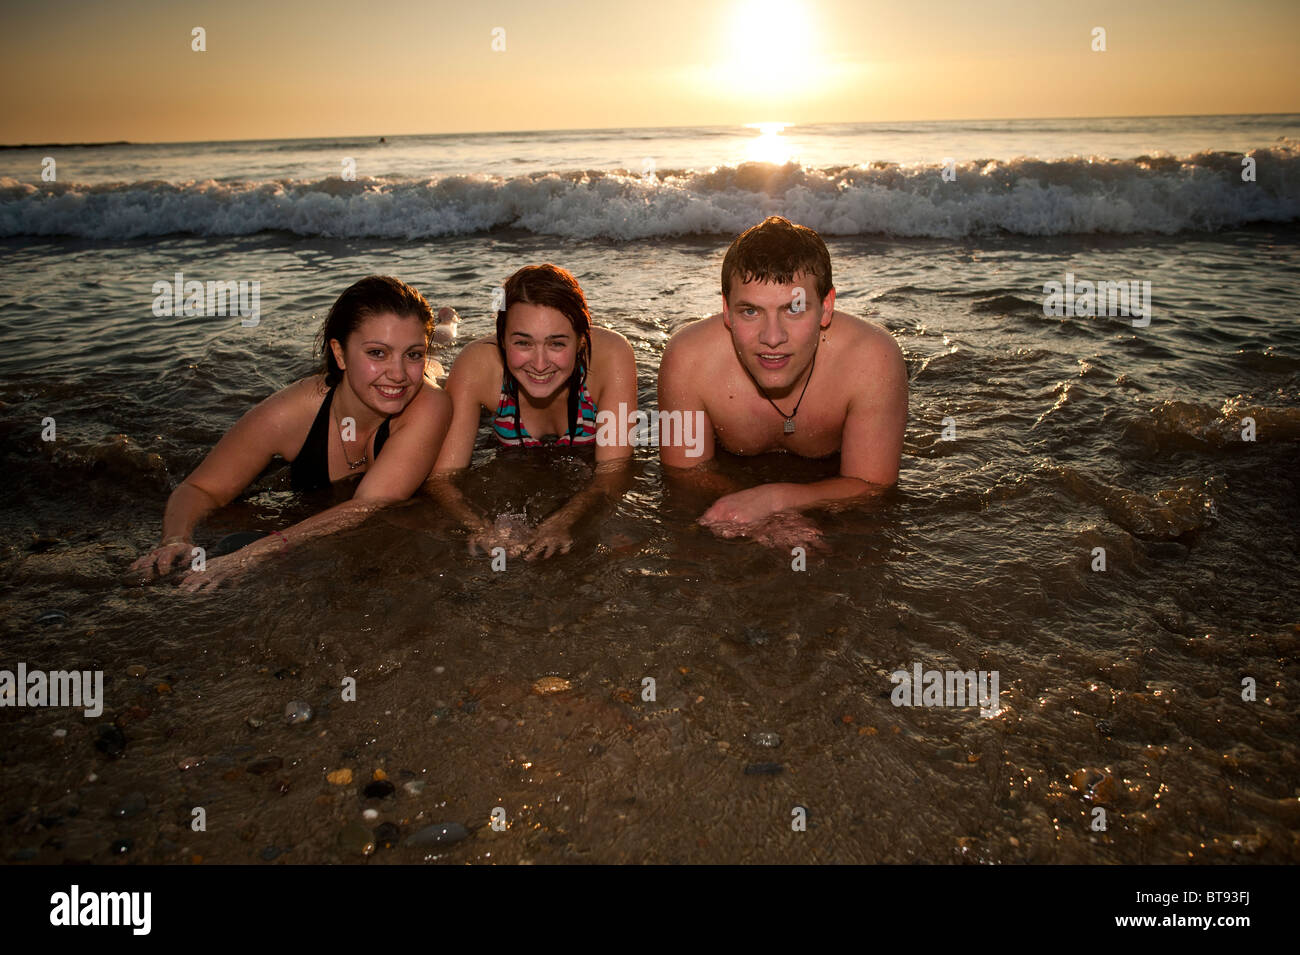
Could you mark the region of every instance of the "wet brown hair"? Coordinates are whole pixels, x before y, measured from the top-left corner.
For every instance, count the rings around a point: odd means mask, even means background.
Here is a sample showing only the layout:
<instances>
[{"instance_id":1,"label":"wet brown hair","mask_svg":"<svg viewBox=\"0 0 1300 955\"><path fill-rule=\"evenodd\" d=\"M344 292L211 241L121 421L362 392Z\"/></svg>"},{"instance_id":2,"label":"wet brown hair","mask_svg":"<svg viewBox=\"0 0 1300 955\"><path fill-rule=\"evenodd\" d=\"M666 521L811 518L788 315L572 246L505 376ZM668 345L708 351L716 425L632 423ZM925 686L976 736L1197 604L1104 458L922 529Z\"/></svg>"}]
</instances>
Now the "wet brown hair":
<instances>
[{"instance_id":1,"label":"wet brown hair","mask_svg":"<svg viewBox=\"0 0 1300 955\"><path fill-rule=\"evenodd\" d=\"M503 308L497 312L496 336L505 376L505 386L509 395L515 399L516 417L518 412L518 382L510 370L505 349L507 314L511 304L522 303L554 308L569 320L578 339L578 352L573 373L564 385L568 388L568 418L570 436L575 432L578 414L579 396L591 355L590 315L583 291L575 277L568 271L551 263L522 267L504 282L505 299Z\"/></svg>"},{"instance_id":2,"label":"wet brown hair","mask_svg":"<svg viewBox=\"0 0 1300 955\"><path fill-rule=\"evenodd\" d=\"M424 329L426 345L433 331L435 320L430 306L421 293L411 286L391 276L370 275L356 282L343 292L332 306L318 334L316 347L321 357L319 372L324 375L325 384L332 387L342 381L343 371L338 365L329 342L336 339L345 347L349 337L366 318L378 314L392 313L401 318L414 318L420 321Z\"/></svg>"},{"instance_id":3,"label":"wet brown hair","mask_svg":"<svg viewBox=\"0 0 1300 955\"><path fill-rule=\"evenodd\" d=\"M833 287L830 258L826 245L814 230L795 224L781 216L772 216L747 230L734 240L724 257L721 280L724 300L729 298L733 279L738 278L743 282L757 281L784 284L793 282L796 275L807 271L815 277L819 301L824 300Z\"/></svg>"}]
</instances>

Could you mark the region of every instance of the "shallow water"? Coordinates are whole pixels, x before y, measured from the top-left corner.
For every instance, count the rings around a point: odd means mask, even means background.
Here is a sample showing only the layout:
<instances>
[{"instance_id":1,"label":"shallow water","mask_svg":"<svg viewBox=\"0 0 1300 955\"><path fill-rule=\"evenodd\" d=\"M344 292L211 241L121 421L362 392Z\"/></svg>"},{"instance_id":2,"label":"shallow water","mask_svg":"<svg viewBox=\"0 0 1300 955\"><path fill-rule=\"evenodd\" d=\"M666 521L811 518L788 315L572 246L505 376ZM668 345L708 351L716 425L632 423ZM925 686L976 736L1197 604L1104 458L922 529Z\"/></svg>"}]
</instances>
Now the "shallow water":
<instances>
[{"instance_id":1,"label":"shallow water","mask_svg":"<svg viewBox=\"0 0 1300 955\"><path fill-rule=\"evenodd\" d=\"M493 571L429 500L416 500L348 533L304 547L233 588L202 596L121 583L120 572L156 538L165 496L245 409L311 368L309 344L322 314L344 285L371 270L399 275L463 316L461 343L488 332L490 289L523 262L553 260L578 274L597 320L626 334L637 349L642 407L654 406L655 367L674 326L717 309L721 238L617 244L508 233L412 242L261 236L112 242L8 240L0 248L0 425L4 667L104 669L107 706L100 721L63 709L3 709L2 841L9 861L309 862L364 860L366 831L391 821L404 838L428 823L463 822L473 835L453 847L376 849L370 861L1284 862L1300 859L1295 683L1300 335L1295 324L1300 248L1294 229L1260 227L1216 234L941 240L829 239L841 308L886 324L906 353L912 401L898 489L877 505L818 516L827 547L794 572L790 554L714 536L692 523L709 502L664 486L654 454L640 452L631 490L617 506L585 524L570 555ZM481 440L466 492L490 513L543 516L591 472L589 458L499 452ZM180 269L197 277L262 276L262 323L152 316L150 283ZM1146 329L1119 318L1045 318L1041 285L1069 271L1081 277L1150 279L1156 313ZM893 706L890 672L913 667L999 671L1001 709ZM282 528L315 508L274 472L199 532L208 547L228 532ZM809 480L833 471L835 461L725 460L741 478ZM381 769L398 789L371 801L360 790ZM311 722L286 726L282 712L295 699L315 708ZM569 691L539 696L533 683L550 675L570 681ZM134 792L148 805L127 819L112 814ZM120 757L103 734L112 722L126 739ZM38 440L45 416L57 419L57 441ZM207 832L190 830L193 807L206 809ZM1106 548L1106 572L1091 571L1093 547ZM1257 441L1240 440L1244 416L1256 419ZM340 699L343 678L356 679L356 703ZM1242 702L1242 678L1256 680L1258 700ZM796 806L807 809L807 832L791 831ZM1106 809L1107 831L1091 830L1095 807ZM505 832L489 827L493 808L504 808ZM350 785L326 781L339 768L354 771ZM940 440L948 416L958 439Z\"/></svg>"}]
</instances>

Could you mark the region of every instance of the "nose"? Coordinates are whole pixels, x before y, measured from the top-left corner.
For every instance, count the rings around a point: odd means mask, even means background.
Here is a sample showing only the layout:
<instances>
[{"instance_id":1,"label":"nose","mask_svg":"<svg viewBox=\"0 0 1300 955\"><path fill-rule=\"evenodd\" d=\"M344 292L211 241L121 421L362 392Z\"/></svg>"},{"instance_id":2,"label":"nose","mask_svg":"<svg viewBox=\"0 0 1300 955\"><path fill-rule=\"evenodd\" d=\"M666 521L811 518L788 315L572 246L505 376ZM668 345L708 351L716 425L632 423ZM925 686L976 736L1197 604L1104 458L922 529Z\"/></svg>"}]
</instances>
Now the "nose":
<instances>
[{"instance_id":1,"label":"nose","mask_svg":"<svg viewBox=\"0 0 1300 955\"><path fill-rule=\"evenodd\" d=\"M788 336L781 324L778 315L774 313L769 313L763 318L759 336L760 344L770 347L776 347L788 340Z\"/></svg>"},{"instance_id":2,"label":"nose","mask_svg":"<svg viewBox=\"0 0 1300 955\"><path fill-rule=\"evenodd\" d=\"M391 380L397 383L405 382L407 377L404 356L400 354L394 353L390 357L385 363L385 374Z\"/></svg>"}]
</instances>

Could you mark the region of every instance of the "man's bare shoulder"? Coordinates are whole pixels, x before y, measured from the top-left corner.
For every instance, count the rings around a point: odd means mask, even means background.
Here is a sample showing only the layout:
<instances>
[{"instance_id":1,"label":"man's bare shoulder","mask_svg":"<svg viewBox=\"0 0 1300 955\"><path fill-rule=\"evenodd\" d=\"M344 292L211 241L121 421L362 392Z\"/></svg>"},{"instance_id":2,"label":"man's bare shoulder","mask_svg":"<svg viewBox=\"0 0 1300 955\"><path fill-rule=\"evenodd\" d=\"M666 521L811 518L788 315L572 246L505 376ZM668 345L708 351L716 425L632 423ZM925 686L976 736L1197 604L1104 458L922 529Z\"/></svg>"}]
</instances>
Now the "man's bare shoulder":
<instances>
[{"instance_id":1,"label":"man's bare shoulder","mask_svg":"<svg viewBox=\"0 0 1300 955\"><path fill-rule=\"evenodd\" d=\"M888 329L876 322L836 310L833 318L832 329L840 337L841 345L839 351L841 358L855 363L866 362L888 366L899 366L903 364L902 352L895 339Z\"/></svg>"},{"instance_id":2,"label":"man's bare shoulder","mask_svg":"<svg viewBox=\"0 0 1300 955\"><path fill-rule=\"evenodd\" d=\"M689 354L692 359L698 360L698 352L712 350L719 340L725 338L729 339L729 333L724 323L722 313L714 315L693 320L677 328L671 335L665 354L666 359L669 351Z\"/></svg>"}]
</instances>

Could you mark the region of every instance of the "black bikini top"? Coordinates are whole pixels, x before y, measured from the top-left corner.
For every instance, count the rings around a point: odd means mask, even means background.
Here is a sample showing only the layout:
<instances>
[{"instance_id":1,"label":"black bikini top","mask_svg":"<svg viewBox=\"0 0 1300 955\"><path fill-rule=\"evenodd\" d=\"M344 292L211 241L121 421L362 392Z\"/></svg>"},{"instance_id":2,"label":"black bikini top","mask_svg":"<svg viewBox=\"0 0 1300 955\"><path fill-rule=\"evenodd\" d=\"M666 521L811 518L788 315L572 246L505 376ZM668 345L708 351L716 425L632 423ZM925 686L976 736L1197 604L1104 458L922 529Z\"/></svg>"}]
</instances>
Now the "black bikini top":
<instances>
[{"instance_id":1,"label":"black bikini top","mask_svg":"<svg viewBox=\"0 0 1300 955\"><path fill-rule=\"evenodd\" d=\"M332 386L322 403L309 432L296 458L291 462L290 469L291 484L295 491L311 491L331 486L328 464L328 447L331 405L336 386ZM383 445L388 438L391 418L385 418L374 435L374 458L378 457Z\"/></svg>"}]
</instances>

